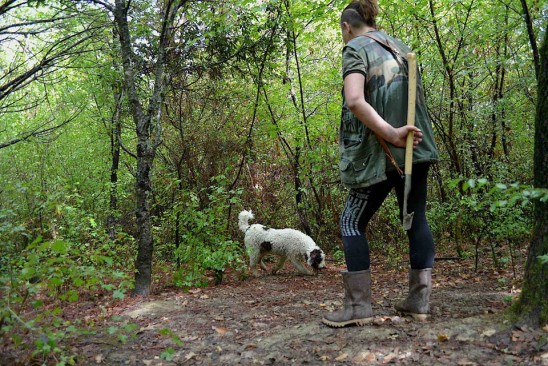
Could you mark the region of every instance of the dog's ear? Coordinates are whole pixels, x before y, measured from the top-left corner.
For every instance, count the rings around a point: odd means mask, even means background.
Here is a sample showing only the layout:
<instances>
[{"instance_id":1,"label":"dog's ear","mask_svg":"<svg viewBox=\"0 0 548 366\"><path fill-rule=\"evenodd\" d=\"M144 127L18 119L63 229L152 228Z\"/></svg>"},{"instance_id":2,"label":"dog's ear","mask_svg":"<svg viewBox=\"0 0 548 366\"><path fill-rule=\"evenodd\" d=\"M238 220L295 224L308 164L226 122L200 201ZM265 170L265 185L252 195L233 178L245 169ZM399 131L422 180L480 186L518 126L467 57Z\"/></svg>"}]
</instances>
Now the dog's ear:
<instances>
[{"instance_id":1,"label":"dog's ear","mask_svg":"<svg viewBox=\"0 0 548 366\"><path fill-rule=\"evenodd\" d=\"M310 264L314 269L318 269L323 259L322 258L322 251L318 249L315 249L310 252Z\"/></svg>"}]
</instances>

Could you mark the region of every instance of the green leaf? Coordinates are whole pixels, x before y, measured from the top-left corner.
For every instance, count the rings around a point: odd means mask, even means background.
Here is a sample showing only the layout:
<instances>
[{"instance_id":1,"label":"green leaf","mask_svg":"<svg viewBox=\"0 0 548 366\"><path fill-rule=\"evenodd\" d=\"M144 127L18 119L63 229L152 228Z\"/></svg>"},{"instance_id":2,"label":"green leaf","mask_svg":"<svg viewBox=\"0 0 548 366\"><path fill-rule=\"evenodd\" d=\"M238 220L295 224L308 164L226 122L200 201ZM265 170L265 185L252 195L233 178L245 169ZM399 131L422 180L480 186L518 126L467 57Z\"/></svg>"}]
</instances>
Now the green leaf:
<instances>
[{"instance_id":1,"label":"green leaf","mask_svg":"<svg viewBox=\"0 0 548 366\"><path fill-rule=\"evenodd\" d=\"M167 361L171 361L172 360L175 353L175 351L173 348L169 348L160 353L160 358Z\"/></svg>"},{"instance_id":2,"label":"green leaf","mask_svg":"<svg viewBox=\"0 0 548 366\"><path fill-rule=\"evenodd\" d=\"M116 299L123 299L125 296L124 292L122 290L118 290L118 289L113 291L113 298Z\"/></svg>"},{"instance_id":3,"label":"green leaf","mask_svg":"<svg viewBox=\"0 0 548 366\"><path fill-rule=\"evenodd\" d=\"M68 301L73 302L77 301L79 298L78 292L74 290L70 290L68 293Z\"/></svg>"},{"instance_id":4,"label":"green leaf","mask_svg":"<svg viewBox=\"0 0 548 366\"><path fill-rule=\"evenodd\" d=\"M127 342L128 338L128 336L126 335L121 334L118 336L118 340L122 343L125 344Z\"/></svg>"},{"instance_id":5,"label":"green leaf","mask_svg":"<svg viewBox=\"0 0 548 366\"><path fill-rule=\"evenodd\" d=\"M57 277L53 277L48 280L48 284L50 287L54 287L62 285L64 281L61 278Z\"/></svg>"},{"instance_id":6,"label":"green leaf","mask_svg":"<svg viewBox=\"0 0 548 366\"><path fill-rule=\"evenodd\" d=\"M66 253L67 251L67 243L61 240L56 240L50 247L53 252L58 253Z\"/></svg>"}]
</instances>

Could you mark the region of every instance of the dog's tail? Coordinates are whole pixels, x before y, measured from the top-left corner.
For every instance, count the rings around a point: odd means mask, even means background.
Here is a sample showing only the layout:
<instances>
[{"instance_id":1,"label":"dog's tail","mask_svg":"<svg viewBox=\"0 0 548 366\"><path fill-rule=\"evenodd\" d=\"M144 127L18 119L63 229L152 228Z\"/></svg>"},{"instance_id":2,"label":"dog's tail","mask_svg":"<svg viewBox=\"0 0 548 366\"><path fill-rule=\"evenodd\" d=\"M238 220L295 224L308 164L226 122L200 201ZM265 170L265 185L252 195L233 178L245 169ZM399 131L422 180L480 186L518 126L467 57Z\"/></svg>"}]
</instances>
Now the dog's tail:
<instances>
[{"instance_id":1,"label":"dog's tail","mask_svg":"<svg viewBox=\"0 0 548 366\"><path fill-rule=\"evenodd\" d=\"M246 232L249 227L250 227L249 222L250 219L251 221L254 217L253 213L250 211L243 210L245 211L240 212L238 216L238 225L240 230L244 232Z\"/></svg>"}]
</instances>

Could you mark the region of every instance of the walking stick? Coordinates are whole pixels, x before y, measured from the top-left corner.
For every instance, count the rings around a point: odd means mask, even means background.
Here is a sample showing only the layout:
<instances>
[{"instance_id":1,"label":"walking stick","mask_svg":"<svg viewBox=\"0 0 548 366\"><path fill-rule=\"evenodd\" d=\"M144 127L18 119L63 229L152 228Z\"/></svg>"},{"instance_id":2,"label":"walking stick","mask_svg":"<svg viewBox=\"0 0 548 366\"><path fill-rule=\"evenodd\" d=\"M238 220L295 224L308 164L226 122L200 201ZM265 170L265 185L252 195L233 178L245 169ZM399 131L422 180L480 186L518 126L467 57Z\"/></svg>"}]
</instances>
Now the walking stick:
<instances>
[{"instance_id":1,"label":"walking stick","mask_svg":"<svg viewBox=\"0 0 548 366\"><path fill-rule=\"evenodd\" d=\"M409 131L406 143L405 161L404 174L405 174L403 212L403 229L406 231L411 228L413 220L414 212L408 213L408 199L411 188L411 182L413 158L413 147L414 133ZM417 72L416 61L416 55L413 53L407 53L408 67L408 102L407 125L411 126L415 126L415 114L416 92Z\"/></svg>"}]
</instances>

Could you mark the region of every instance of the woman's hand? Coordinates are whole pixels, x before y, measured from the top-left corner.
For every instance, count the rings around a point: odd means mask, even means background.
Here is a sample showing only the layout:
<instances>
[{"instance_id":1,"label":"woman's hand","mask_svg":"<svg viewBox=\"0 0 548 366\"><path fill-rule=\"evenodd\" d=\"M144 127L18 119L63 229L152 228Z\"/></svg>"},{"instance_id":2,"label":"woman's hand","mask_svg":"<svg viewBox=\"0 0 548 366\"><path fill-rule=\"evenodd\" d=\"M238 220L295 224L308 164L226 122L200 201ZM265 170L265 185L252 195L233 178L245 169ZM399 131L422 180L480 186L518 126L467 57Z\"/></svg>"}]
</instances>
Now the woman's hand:
<instances>
[{"instance_id":1,"label":"woman's hand","mask_svg":"<svg viewBox=\"0 0 548 366\"><path fill-rule=\"evenodd\" d=\"M397 147L404 148L406 147L407 136L410 131L414 133L413 143L414 149L422 140L423 135L420 129L414 126L405 125L405 126L398 128L394 128L388 139L387 137L386 141Z\"/></svg>"}]
</instances>

